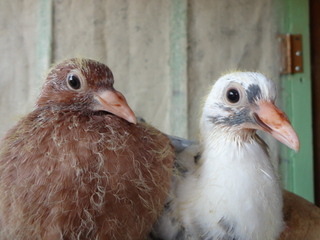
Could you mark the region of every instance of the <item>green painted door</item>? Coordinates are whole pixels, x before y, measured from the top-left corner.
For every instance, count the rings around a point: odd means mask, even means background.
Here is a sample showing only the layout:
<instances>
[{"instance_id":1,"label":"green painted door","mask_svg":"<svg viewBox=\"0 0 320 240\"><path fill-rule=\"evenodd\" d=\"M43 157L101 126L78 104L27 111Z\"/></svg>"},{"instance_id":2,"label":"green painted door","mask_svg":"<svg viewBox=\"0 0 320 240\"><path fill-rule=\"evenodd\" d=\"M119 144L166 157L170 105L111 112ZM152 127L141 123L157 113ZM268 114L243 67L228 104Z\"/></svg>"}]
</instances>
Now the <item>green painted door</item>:
<instances>
[{"instance_id":1,"label":"green painted door","mask_svg":"<svg viewBox=\"0 0 320 240\"><path fill-rule=\"evenodd\" d=\"M302 34L303 52L303 73L289 74L282 76L281 81L281 96L284 109L291 121L300 139L301 146L299 152L297 153L283 146L281 152L281 172L284 185L285 188L303 197L314 203L313 163L312 125L311 82L311 78L309 34L309 4L308 0L285 0L277 2L279 10L280 22L280 29L281 33L298 34Z\"/></svg>"}]
</instances>

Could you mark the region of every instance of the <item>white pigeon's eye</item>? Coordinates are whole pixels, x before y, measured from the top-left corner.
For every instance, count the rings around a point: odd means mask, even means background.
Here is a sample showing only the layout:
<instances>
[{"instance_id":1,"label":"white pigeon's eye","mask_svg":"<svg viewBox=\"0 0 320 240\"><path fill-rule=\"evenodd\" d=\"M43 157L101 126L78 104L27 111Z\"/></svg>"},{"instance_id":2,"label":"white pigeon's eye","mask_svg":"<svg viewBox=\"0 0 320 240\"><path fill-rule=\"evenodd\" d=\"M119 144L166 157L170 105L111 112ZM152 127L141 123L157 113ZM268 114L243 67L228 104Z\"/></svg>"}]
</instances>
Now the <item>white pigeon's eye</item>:
<instances>
[{"instance_id":1,"label":"white pigeon's eye","mask_svg":"<svg viewBox=\"0 0 320 240\"><path fill-rule=\"evenodd\" d=\"M234 83L230 83L225 89L223 95L224 95L223 98L226 103L231 106L237 106L242 105L244 104L246 100L245 96L246 96L245 92L243 88L240 84Z\"/></svg>"},{"instance_id":2,"label":"white pigeon's eye","mask_svg":"<svg viewBox=\"0 0 320 240\"><path fill-rule=\"evenodd\" d=\"M240 94L238 90L234 88L232 88L227 91L227 96L226 96L229 102L232 103L237 103L240 99Z\"/></svg>"},{"instance_id":3,"label":"white pigeon's eye","mask_svg":"<svg viewBox=\"0 0 320 240\"><path fill-rule=\"evenodd\" d=\"M74 70L70 72L67 77L66 80L68 86L71 90L80 91L84 89L86 85L86 83L82 74L76 70Z\"/></svg>"}]
</instances>

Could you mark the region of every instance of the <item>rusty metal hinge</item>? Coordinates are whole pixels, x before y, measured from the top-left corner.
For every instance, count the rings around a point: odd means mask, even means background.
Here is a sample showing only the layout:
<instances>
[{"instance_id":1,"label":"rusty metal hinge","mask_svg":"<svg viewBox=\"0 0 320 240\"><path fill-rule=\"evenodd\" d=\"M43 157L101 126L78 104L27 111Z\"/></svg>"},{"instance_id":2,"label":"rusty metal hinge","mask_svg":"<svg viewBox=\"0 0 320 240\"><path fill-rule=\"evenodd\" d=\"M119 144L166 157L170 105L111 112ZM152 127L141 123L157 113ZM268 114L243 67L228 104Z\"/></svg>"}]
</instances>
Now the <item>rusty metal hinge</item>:
<instances>
[{"instance_id":1,"label":"rusty metal hinge","mask_svg":"<svg viewBox=\"0 0 320 240\"><path fill-rule=\"evenodd\" d=\"M281 34L277 35L280 56L279 63L279 68L280 74L290 74L299 73L303 72L302 39L302 35L300 34L290 35L292 34Z\"/></svg>"}]
</instances>

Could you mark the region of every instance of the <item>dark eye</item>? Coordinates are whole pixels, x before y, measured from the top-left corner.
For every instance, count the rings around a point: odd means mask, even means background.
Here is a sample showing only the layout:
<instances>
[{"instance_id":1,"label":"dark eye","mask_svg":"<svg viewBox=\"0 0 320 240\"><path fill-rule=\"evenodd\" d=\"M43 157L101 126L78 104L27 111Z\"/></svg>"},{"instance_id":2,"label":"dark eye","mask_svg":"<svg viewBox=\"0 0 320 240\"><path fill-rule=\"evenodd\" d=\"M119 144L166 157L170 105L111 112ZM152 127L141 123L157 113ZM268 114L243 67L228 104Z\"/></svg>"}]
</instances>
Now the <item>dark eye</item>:
<instances>
[{"instance_id":1,"label":"dark eye","mask_svg":"<svg viewBox=\"0 0 320 240\"><path fill-rule=\"evenodd\" d=\"M230 100L228 101L232 103L236 103L238 102L240 98L240 94L239 94L238 90L234 89L231 89L227 91L227 99Z\"/></svg>"},{"instance_id":2,"label":"dark eye","mask_svg":"<svg viewBox=\"0 0 320 240\"><path fill-rule=\"evenodd\" d=\"M67 82L68 80L68 84L70 87L71 88L75 90L77 90L81 88L81 84L80 80L76 75L72 74L71 73L68 77Z\"/></svg>"}]
</instances>

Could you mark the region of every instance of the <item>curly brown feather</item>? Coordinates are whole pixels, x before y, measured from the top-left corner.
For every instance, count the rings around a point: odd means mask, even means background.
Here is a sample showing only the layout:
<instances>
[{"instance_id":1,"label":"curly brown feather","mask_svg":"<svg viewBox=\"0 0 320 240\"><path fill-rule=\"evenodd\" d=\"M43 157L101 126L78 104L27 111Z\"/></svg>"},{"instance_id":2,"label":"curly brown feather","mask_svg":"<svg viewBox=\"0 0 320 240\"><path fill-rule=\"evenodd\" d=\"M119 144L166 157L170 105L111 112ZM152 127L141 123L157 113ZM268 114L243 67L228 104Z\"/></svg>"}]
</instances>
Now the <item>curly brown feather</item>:
<instances>
[{"instance_id":1,"label":"curly brown feather","mask_svg":"<svg viewBox=\"0 0 320 240\"><path fill-rule=\"evenodd\" d=\"M85 114L77 108L51 107L55 104L45 104L29 114L7 133L0 146L0 239L143 239L151 228L162 208L168 195L170 184L173 159L173 149L168 138L156 129L144 123L132 124L112 114L91 115ZM87 67L87 72L81 71L89 76L92 71L92 67ZM47 84L42 91L51 91ZM78 60L70 60L78 65ZM92 64L86 60L84 64Z\"/></svg>"}]
</instances>

